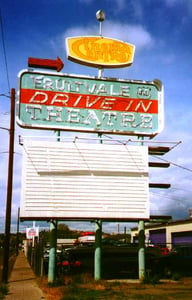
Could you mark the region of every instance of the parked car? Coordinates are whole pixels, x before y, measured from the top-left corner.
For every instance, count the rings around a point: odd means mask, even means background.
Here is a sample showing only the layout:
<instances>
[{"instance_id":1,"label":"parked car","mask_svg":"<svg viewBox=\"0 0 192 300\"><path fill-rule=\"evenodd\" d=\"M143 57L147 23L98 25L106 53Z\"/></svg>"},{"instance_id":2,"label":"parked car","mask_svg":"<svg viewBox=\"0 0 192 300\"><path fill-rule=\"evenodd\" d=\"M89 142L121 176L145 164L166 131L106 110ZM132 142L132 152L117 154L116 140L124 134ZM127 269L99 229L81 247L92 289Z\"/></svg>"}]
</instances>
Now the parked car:
<instances>
[{"instance_id":1,"label":"parked car","mask_svg":"<svg viewBox=\"0 0 192 300\"><path fill-rule=\"evenodd\" d=\"M171 252L167 255L161 257L159 268L160 266L160 271L163 276L170 277L177 273L178 275L185 276L191 276L192 274L192 246L180 246L173 248Z\"/></svg>"},{"instance_id":2,"label":"parked car","mask_svg":"<svg viewBox=\"0 0 192 300\"><path fill-rule=\"evenodd\" d=\"M165 247L161 247L160 250L161 248L161 254L164 255L168 255L170 252L169 248Z\"/></svg>"},{"instance_id":3,"label":"parked car","mask_svg":"<svg viewBox=\"0 0 192 300\"><path fill-rule=\"evenodd\" d=\"M158 248L160 252L161 255L166 255L170 253L170 252L169 248L165 247L163 247L156 245L150 245L146 247L149 248Z\"/></svg>"},{"instance_id":4,"label":"parked car","mask_svg":"<svg viewBox=\"0 0 192 300\"><path fill-rule=\"evenodd\" d=\"M133 247L104 246L102 249L101 267L102 269L102 278L138 278L138 247L132 246ZM93 274L94 270L94 247L80 246L82 247L78 247L70 248L65 250L69 260L82 262L81 263L81 271L88 272ZM155 248L146 249L145 259L147 272L156 272L158 261L159 263L160 250ZM80 271L80 269L75 269Z\"/></svg>"},{"instance_id":5,"label":"parked car","mask_svg":"<svg viewBox=\"0 0 192 300\"><path fill-rule=\"evenodd\" d=\"M81 270L83 263L81 261L77 260L76 260L74 256L70 254L65 251L61 253L57 260L57 270L58 274L71 273L77 272L81 272Z\"/></svg>"}]
</instances>

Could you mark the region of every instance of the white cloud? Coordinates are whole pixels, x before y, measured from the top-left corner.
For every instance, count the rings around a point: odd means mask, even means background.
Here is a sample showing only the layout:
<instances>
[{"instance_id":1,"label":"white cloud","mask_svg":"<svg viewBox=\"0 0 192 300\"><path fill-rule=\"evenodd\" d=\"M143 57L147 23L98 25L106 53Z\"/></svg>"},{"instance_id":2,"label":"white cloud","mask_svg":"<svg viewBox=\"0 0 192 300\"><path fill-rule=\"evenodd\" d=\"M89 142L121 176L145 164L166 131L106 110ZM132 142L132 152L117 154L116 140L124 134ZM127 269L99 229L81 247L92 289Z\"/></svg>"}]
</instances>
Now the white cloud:
<instances>
[{"instance_id":1,"label":"white cloud","mask_svg":"<svg viewBox=\"0 0 192 300\"><path fill-rule=\"evenodd\" d=\"M152 36L143 26L139 25L131 25L127 23L115 22L109 21L105 21L107 22L103 23L102 32L103 36L115 38L120 40L134 44L138 50L151 47L154 45L154 39ZM95 26L77 27L72 27L66 30L64 34L64 37L78 36L97 35L99 34L99 27L94 25Z\"/></svg>"},{"instance_id":2,"label":"white cloud","mask_svg":"<svg viewBox=\"0 0 192 300\"><path fill-rule=\"evenodd\" d=\"M90 35L97 35L98 33L98 26L83 26L81 27L71 27L67 29L64 33L64 38L69 37L81 36Z\"/></svg>"}]
</instances>

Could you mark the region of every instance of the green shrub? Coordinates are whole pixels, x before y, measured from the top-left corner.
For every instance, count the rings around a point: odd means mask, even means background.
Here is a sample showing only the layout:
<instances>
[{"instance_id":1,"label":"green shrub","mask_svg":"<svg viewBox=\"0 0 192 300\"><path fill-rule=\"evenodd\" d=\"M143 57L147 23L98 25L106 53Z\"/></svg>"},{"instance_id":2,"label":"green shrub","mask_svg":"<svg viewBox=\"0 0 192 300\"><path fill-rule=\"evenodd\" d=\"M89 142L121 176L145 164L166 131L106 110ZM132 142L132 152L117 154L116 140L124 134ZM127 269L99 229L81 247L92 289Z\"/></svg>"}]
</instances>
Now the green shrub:
<instances>
[{"instance_id":1,"label":"green shrub","mask_svg":"<svg viewBox=\"0 0 192 300\"><path fill-rule=\"evenodd\" d=\"M147 284L154 284L152 285L157 284L158 284L160 280L160 279L159 275L153 275L147 274L149 275L146 275L142 283Z\"/></svg>"},{"instance_id":2,"label":"green shrub","mask_svg":"<svg viewBox=\"0 0 192 300\"><path fill-rule=\"evenodd\" d=\"M8 287L8 285L6 284L1 283L0 286L0 299L3 299L5 295L7 295L9 290Z\"/></svg>"},{"instance_id":3,"label":"green shrub","mask_svg":"<svg viewBox=\"0 0 192 300\"><path fill-rule=\"evenodd\" d=\"M179 281L181 278L182 277L180 273L174 272L172 276L172 280L177 281Z\"/></svg>"}]
</instances>

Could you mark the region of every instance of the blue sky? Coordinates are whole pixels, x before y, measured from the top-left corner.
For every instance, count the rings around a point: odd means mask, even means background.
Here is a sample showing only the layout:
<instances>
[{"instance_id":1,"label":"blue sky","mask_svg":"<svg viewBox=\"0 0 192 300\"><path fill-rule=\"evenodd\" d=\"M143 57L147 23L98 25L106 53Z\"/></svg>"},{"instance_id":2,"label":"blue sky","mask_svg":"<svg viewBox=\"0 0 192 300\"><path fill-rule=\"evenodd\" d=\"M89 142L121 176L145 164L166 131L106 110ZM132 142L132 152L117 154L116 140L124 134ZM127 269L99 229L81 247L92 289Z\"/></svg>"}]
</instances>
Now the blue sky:
<instances>
[{"instance_id":1,"label":"blue sky","mask_svg":"<svg viewBox=\"0 0 192 300\"><path fill-rule=\"evenodd\" d=\"M150 190L151 214L172 215L174 219L188 218L188 209L192 207L191 200L192 189L191 184L192 179L191 132L191 115L192 61L191 57L192 45L192 4L191 0L101 0L51 0L47 1L41 0L26 1L22 0L9 0L0 2L2 22L0 44L0 127L9 127L9 99L5 95L9 95L9 88L18 88L18 74L22 69L26 69L28 57L50 58L55 59L58 55L64 62L65 66L62 72L70 74L97 75L97 69L76 64L66 59L65 38L70 36L89 35L99 35L99 24L95 16L97 10L102 9L106 14L106 19L102 25L103 36L115 38L134 44L136 48L134 63L130 68L104 70L104 76L126 79L151 80L158 78L163 82L165 93L165 126L163 131L153 140L165 142L182 142L163 158L173 163L169 169L150 170L151 181L171 183L171 188L167 190ZM18 135L33 135L29 130L23 130L16 125L15 145L14 181L12 215L13 227L16 220L20 197L22 149L18 142ZM1 138L0 149L0 192L2 209L0 213L0 231L4 224L6 195L8 135L6 130L0 129ZM107 230L117 231L117 224L107 224ZM87 228L88 224L72 225ZM41 136L42 132L36 131L32 133ZM3 46L3 36L5 49Z\"/></svg>"}]
</instances>

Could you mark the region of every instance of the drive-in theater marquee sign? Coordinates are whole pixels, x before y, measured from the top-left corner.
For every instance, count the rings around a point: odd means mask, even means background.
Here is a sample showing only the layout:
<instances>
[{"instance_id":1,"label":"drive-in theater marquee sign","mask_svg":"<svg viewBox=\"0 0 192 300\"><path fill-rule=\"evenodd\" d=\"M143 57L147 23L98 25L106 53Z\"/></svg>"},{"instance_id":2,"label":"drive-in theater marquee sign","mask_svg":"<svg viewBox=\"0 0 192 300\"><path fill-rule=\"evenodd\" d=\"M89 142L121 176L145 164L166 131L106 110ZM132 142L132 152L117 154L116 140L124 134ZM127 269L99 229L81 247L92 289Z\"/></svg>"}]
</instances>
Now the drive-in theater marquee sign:
<instances>
[{"instance_id":1,"label":"drive-in theater marquee sign","mask_svg":"<svg viewBox=\"0 0 192 300\"><path fill-rule=\"evenodd\" d=\"M148 149L144 146L110 145L103 143L65 143L60 140L60 142L24 141L23 146L22 191L20 216L22 220L32 219L81 219L128 220L149 219ZM153 137L163 130L164 121L163 116L163 86L159 80L148 81L132 80L123 80L111 78L74 75L52 72L43 72L31 70L22 70L19 75L18 111L17 122L22 127L32 129L58 130L97 133L101 134L106 133ZM67 48L68 58L73 61L101 69L108 68L124 67L132 64L134 55L134 46L120 41L102 37L76 37L67 39Z\"/></svg>"},{"instance_id":2,"label":"drive-in theater marquee sign","mask_svg":"<svg viewBox=\"0 0 192 300\"><path fill-rule=\"evenodd\" d=\"M93 77L79 76L54 73L46 73L30 71L22 71L19 75L19 80L20 84L19 91L19 101L18 122L20 126L27 128L54 129L63 130L105 133L150 136L154 136L162 130L163 126L163 89L160 80L148 81L124 80L104 78L100 79Z\"/></svg>"}]
</instances>

